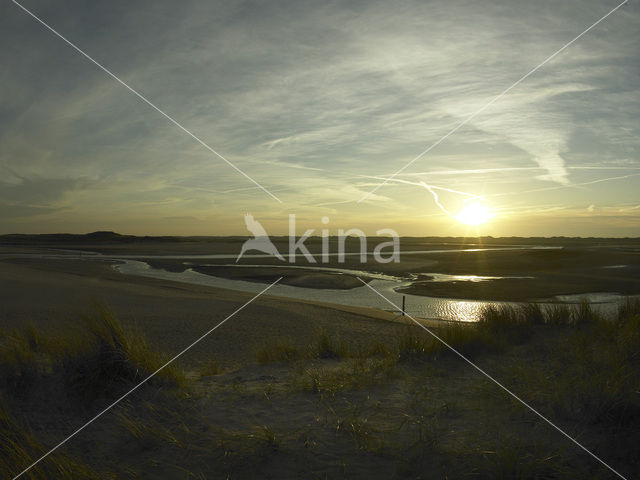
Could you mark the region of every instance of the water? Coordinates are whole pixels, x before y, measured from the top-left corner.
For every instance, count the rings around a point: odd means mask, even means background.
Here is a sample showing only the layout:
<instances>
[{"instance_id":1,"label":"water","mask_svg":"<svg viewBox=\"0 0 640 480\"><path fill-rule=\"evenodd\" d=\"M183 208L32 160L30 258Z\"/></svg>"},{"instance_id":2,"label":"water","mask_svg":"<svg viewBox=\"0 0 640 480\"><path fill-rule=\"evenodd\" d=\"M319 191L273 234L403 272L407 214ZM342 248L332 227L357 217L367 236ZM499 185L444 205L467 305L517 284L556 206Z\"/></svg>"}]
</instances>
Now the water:
<instances>
[{"instance_id":1,"label":"water","mask_svg":"<svg viewBox=\"0 0 640 480\"><path fill-rule=\"evenodd\" d=\"M369 285L386 297L387 301L366 285L348 290L314 289L277 284L269 290L269 295L344 305L375 308L400 312L402 303L402 295L394 290L409 285L420 275L430 276L435 282L458 281L490 281L504 277L465 275L452 275L426 272L412 275L409 279L384 274L350 269L325 267L297 266L288 264L281 267L335 272L371 278ZM265 284L217 277L199 273L189 269L180 273L151 268L147 263L135 259L235 259L237 255L223 254L199 255L105 255L89 252L54 249L59 253L41 254L0 254L0 257L13 257L98 260L118 260L123 263L113 266L121 273L235 290L256 293L264 289ZM406 298L405 311L413 317L420 318L464 321L469 322L476 321L482 309L489 305L518 305L510 302L483 301L442 298L403 294ZM548 304L555 302L576 303L587 301L604 315L613 315L625 298L617 293L597 292L588 294L556 296ZM463 251L563 248L553 247L519 246L477 249L467 249ZM456 253L462 250L426 250L405 252L401 254ZM232 265L241 268L257 268L261 265ZM251 258L267 258L271 255L250 255ZM624 268L615 264L612 268ZM532 278L528 277L507 277L512 278ZM270 264L268 268L277 268Z\"/></svg>"},{"instance_id":2,"label":"water","mask_svg":"<svg viewBox=\"0 0 640 480\"><path fill-rule=\"evenodd\" d=\"M512 246L510 247L491 247L456 249L458 248L444 249L418 250L409 250L400 252L401 256L409 255L426 254L458 253L463 252L496 251L523 250L555 250L564 248L560 246ZM182 259L186 260L191 259L236 259L239 254L212 254L190 255L146 255L136 254L132 255L110 254L99 255L106 258L127 259L171 259L178 260ZM346 257L353 256L360 256L361 252L350 252L342 253L328 252L327 257L336 257L342 255ZM252 254L250 255L244 255L243 258L273 258L272 254ZM293 254L283 253L282 256L287 259L294 258L302 258L306 255L302 253ZM321 254L312 254L313 257L319 258ZM373 252L366 252L367 256L372 256Z\"/></svg>"},{"instance_id":3,"label":"water","mask_svg":"<svg viewBox=\"0 0 640 480\"><path fill-rule=\"evenodd\" d=\"M429 281L436 282L468 281L473 282L481 282L502 279L530 279L535 277L527 276L489 276L467 275L454 275L438 273L420 273L420 275L431 277ZM416 279L417 275L415 275Z\"/></svg>"},{"instance_id":4,"label":"water","mask_svg":"<svg viewBox=\"0 0 640 480\"><path fill-rule=\"evenodd\" d=\"M400 312L402 304L402 294L397 293L394 289L409 285L413 281L382 274L373 274L362 271L321 267L304 267L305 269L330 270L373 278L368 284L390 301L384 299L370 288L365 285L348 290L314 289L277 284L268 291L270 295L353 306L368 307ZM477 321L479 314L484 307L491 305L518 305L515 303L507 302L464 300L421 296L405 294L406 298L405 312L414 317L421 318L462 321L469 322ZM211 276L188 269L180 273L151 268L146 262L131 260L122 260L122 264L113 267L124 274L143 276L200 285L257 293L265 288L266 284ZM604 293L564 296L556 300L570 303L579 302L585 299L595 304L595 308L607 315L613 314L624 297L616 294Z\"/></svg>"}]
</instances>

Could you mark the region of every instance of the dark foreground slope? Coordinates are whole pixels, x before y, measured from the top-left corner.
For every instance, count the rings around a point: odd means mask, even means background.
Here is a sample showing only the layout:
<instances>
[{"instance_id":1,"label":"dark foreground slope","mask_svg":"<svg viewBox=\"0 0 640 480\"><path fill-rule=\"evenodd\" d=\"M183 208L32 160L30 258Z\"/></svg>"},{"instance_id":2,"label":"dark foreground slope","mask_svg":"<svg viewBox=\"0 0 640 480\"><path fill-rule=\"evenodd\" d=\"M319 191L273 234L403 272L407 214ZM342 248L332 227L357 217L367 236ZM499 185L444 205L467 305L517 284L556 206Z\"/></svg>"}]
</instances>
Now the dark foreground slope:
<instances>
[{"instance_id":1,"label":"dark foreground slope","mask_svg":"<svg viewBox=\"0 0 640 480\"><path fill-rule=\"evenodd\" d=\"M195 371L176 364L162 372L28 473L23 478L401 478L614 478L610 471L454 355L421 329L405 327L396 335L356 345L339 336L320 331L302 347L286 336L255 349L253 360L227 370L220 367L213 352ZM640 386L640 307L631 303L615 322L600 320L586 305L572 312L561 307L543 313L533 305L522 310L488 310L479 325L444 326L436 331L446 341L488 371L627 478L639 476L640 404L637 391ZM10 478L165 361L167 357L145 342L140 333L122 326L108 310L101 309L86 318L82 337L43 336L35 329L3 333L0 354L0 432L4 446L0 455L0 475Z\"/></svg>"}]
</instances>

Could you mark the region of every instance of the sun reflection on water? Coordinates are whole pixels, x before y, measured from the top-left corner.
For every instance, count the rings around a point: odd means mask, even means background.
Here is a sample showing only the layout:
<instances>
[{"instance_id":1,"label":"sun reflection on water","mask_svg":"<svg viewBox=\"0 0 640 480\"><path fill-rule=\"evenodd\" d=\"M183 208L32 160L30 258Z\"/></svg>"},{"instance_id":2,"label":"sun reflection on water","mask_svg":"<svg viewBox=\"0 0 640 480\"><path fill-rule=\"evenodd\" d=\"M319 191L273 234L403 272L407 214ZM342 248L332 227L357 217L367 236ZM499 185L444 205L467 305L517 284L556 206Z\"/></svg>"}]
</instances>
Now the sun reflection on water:
<instances>
[{"instance_id":1,"label":"sun reflection on water","mask_svg":"<svg viewBox=\"0 0 640 480\"><path fill-rule=\"evenodd\" d=\"M481 310L488 304L485 302L463 301L448 299L447 301L441 303L442 313L442 318L450 318L465 322L473 322L478 321Z\"/></svg>"}]
</instances>

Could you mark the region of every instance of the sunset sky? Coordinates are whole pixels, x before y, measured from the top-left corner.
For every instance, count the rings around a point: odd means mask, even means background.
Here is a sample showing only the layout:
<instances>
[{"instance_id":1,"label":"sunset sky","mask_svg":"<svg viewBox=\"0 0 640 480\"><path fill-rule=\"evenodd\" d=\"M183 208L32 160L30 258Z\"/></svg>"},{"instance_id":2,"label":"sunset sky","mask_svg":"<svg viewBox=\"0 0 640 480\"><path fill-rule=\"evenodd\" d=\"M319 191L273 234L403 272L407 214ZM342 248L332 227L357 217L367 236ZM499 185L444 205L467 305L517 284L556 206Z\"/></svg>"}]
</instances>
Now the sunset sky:
<instances>
[{"instance_id":1,"label":"sunset sky","mask_svg":"<svg viewBox=\"0 0 640 480\"><path fill-rule=\"evenodd\" d=\"M0 220L0 233L88 232L107 229L129 234L245 235L243 213L250 212L273 234L286 234L287 215L295 212L301 227L322 229L321 216L330 217L329 228L396 229L401 235L640 236L640 3L625 5L365 200L358 202L363 196L620 3L614 0L506 1L255 2L149 1L21 1L19 2L279 198L277 202L10 1L0 5ZM465 204L479 197L493 217L476 228L461 223L456 217Z\"/></svg>"}]
</instances>

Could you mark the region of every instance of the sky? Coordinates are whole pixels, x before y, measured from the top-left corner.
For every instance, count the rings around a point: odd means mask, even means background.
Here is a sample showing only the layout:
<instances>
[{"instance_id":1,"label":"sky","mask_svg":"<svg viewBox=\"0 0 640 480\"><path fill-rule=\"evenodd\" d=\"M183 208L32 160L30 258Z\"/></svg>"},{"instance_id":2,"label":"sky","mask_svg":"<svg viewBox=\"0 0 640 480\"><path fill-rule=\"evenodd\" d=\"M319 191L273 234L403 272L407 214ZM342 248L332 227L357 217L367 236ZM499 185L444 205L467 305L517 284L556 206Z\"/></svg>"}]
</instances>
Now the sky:
<instances>
[{"instance_id":1,"label":"sky","mask_svg":"<svg viewBox=\"0 0 640 480\"><path fill-rule=\"evenodd\" d=\"M280 200L273 198L10 1L1 3L0 15L0 233L84 232L111 230L126 234L245 235L244 213L252 213L273 236L288 233L288 216L295 213L298 229L358 228L371 235L385 227L410 236L640 236L640 2L630 1L445 139L445 135L620 3L614 0L494 1L490 0L309 2L303 1L53 1L19 0L21 4ZM470 226L457 221L457 213L471 203L482 203L492 218L482 225ZM363 197L440 139L440 143L362 201Z\"/></svg>"}]
</instances>

